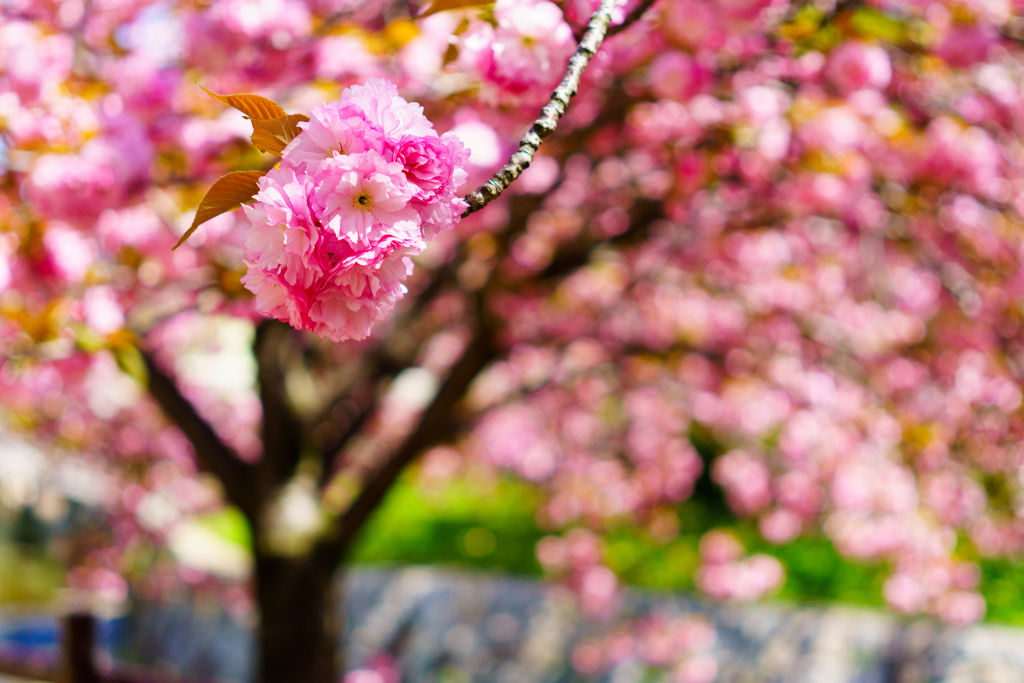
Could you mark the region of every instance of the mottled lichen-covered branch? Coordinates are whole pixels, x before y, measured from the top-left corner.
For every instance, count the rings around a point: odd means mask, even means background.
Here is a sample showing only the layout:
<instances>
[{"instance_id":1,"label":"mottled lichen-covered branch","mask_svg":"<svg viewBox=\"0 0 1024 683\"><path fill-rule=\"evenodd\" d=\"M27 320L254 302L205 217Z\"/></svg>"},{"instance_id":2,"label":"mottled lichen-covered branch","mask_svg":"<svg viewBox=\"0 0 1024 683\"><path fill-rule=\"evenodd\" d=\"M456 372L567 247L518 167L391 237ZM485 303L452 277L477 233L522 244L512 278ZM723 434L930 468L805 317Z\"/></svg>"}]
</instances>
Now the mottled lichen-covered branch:
<instances>
[{"instance_id":1,"label":"mottled lichen-covered branch","mask_svg":"<svg viewBox=\"0 0 1024 683\"><path fill-rule=\"evenodd\" d=\"M657 0L641 0L620 23L610 26L606 32L605 39L611 38L629 27L642 18ZM582 35L578 35L578 39L582 41Z\"/></svg>"},{"instance_id":2,"label":"mottled lichen-covered branch","mask_svg":"<svg viewBox=\"0 0 1024 683\"><path fill-rule=\"evenodd\" d=\"M582 74L608 34L612 13L620 0L602 0L599 8L590 18L586 31L569 61L562 81L554 91L549 102L542 109L541 114L521 140L519 147L506 164L489 180L474 191L464 197L469 206L462 217L476 212L501 195L530 164L543 140L556 130L558 121L565 113L572 97L578 92Z\"/></svg>"}]
</instances>

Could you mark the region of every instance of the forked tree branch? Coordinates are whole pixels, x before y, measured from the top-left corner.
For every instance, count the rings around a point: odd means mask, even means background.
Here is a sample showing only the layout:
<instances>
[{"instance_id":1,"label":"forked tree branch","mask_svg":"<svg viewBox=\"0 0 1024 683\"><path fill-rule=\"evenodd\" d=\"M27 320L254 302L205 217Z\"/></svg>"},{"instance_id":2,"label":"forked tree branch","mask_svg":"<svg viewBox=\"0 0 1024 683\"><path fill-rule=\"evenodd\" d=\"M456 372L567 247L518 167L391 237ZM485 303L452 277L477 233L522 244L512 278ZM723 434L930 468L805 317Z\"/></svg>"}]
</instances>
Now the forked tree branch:
<instances>
[{"instance_id":1,"label":"forked tree branch","mask_svg":"<svg viewBox=\"0 0 1024 683\"><path fill-rule=\"evenodd\" d=\"M489 361L492 355L485 331L478 330L430 404L420 418L416 428L380 468L375 471L353 502L337 522L332 537L326 540L331 549L332 562L336 563L343 558L353 538L384 498L407 464L424 450L438 443L446 437L452 425L452 411L463 396L473 380Z\"/></svg>"},{"instance_id":2,"label":"forked tree branch","mask_svg":"<svg viewBox=\"0 0 1024 683\"><path fill-rule=\"evenodd\" d=\"M386 378L392 378L412 364L412 355L403 360L391 358L382 345L364 357L363 364L367 371L364 379L353 384L354 388L370 386L370 396L359 396L351 389L331 400L328 406L311 423L313 432L335 419L335 410L347 408L349 413L340 421L343 426L328 438L316 444L322 453L323 465L319 484L321 488L329 482L334 473L334 462L342 456L345 444L358 433L364 420L368 418L375 409L378 398L373 392L373 386ZM449 286L457 282L455 272L458 264L464 262L465 252L455 258L454 263L440 269L431 283L416 299L413 305L398 322L399 326L412 321ZM505 229L496 233L499 254L504 254L513 235L525 230L527 219L539 207L540 199L534 196L516 196L511 203L510 217Z\"/></svg>"},{"instance_id":3,"label":"forked tree branch","mask_svg":"<svg viewBox=\"0 0 1024 683\"><path fill-rule=\"evenodd\" d=\"M478 330L415 429L369 481L335 527L335 533L327 542L335 562L340 559L355 535L382 500L406 465L423 450L441 440L451 427L451 412L476 377L493 355L484 330ZM616 27L609 29L611 15L619 0L601 0L567 66L564 77L508 162L486 183L465 197L469 206L464 216L479 210L498 197L529 166L542 142L555 131L572 98L578 91L583 73L605 38L624 29L639 19L656 0L644 0ZM184 432L196 450L200 465L219 478L230 500L253 520L259 515L260 499L257 468L243 462L227 447L178 390L173 380L161 371L149 355L144 354L150 377L150 391L166 413ZM288 471L294 466L296 442L294 416L287 415L278 356L281 347L273 327L262 331L255 350L259 360L261 392L265 412L264 441L278 442L283 448L283 470ZM267 431L267 422L278 423Z\"/></svg>"},{"instance_id":4,"label":"forked tree branch","mask_svg":"<svg viewBox=\"0 0 1024 683\"><path fill-rule=\"evenodd\" d=\"M255 467L262 493L272 492L292 476L299 462L302 444L302 432L301 425L288 399L286 387L286 369L289 354L295 353L293 337L295 331L285 323L272 319L266 319L257 326L253 352L257 362L257 377L263 414L261 433L263 448L263 457Z\"/></svg>"},{"instance_id":5,"label":"forked tree branch","mask_svg":"<svg viewBox=\"0 0 1024 683\"><path fill-rule=\"evenodd\" d=\"M321 489L329 483L334 473L335 464L341 456L345 445L358 434L376 408L378 399L374 386L370 385L363 391L348 392L345 396L332 402L331 410L319 424L323 425L329 421L336 423L340 421L344 427L316 444L321 454L321 470L317 485ZM343 420L337 420L340 412Z\"/></svg>"},{"instance_id":6,"label":"forked tree branch","mask_svg":"<svg viewBox=\"0 0 1024 683\"><path fill-rule=\"evenodd\" d=\"M611 26L608 30L605 39L609 38L621 32L642 18L650 8L654 5L657 0L643 0L618 24Z\"/></svg>"},{"instance_id":7,"label":"forked tree branch","mask_svg":"<svg viewBox=\"0 0 1024 683\"><path fill-rule=\"evenodd\" d=\"M220 439L212 428L198 413L193 406L181 393L174 380L160 369L155 360L147 351L140 349L148 371L148 389L169 419L182 430L193 446L200 469L213 474L221 483L229 500L245 513L250 520L255 519L258 514L259 504L258 494L255 488L253 467L240 459L235 452Z\"/></svg>"},{"instance_id":8,"label":"forked tree branch","mask_svg":"<svg viewBox=\"0 0 1024 683\"><path fill-rule=\"evenodd\" d=\"M501 195L530 164L543 140L555 131L559 120L566 112L569 102L579 89L581 78L591 59L600 47L608 32L612 13L619 0L601 0L599 8L591 17L586 31L569 61L562 81L552 94L550 101L543 107L541 114L521 140L519 147L509 160L492 178L475 190L464 197L469 206L462 216L467 216L479 210Z\"/></svg>"}]
</instances>

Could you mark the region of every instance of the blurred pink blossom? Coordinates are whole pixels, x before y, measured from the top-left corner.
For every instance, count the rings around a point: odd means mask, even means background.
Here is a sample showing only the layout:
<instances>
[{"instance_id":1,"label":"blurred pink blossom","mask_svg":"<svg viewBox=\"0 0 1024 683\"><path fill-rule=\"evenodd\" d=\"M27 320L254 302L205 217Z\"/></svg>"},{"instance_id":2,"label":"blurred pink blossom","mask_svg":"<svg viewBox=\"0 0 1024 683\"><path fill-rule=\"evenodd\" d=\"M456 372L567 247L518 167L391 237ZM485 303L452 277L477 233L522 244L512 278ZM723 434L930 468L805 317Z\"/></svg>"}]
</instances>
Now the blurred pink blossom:
<instances>
[{"instance_id":1,"label":"blurred pink blossom","mask_svg":"<svg viewBox=\"0 0 1024 683\"><path fill-rule=\"evenodd\" d=\"M561 8L547 0L497 0L492 8L497 27L477 19L472 20L469 30L460 38L459 63L476 75L483 84L485 96L495 101L539 100L559 82L568 59L575 47L571 27L564 21Z\"/></svg>"},{"instance_id":2,"label":"blurred pink blossom","mask_svg":"<svg viewBox=\"0 0 1024 683\"><path fill-rule=\"evenodd\" d=\"M830 52L825 70L825 77L844 95L866 88L883 89L889 85L892 75L892 69L890 59L884 48L876 45L871 45L855 40L848 40Z\"/></svg>"}]
</instances>

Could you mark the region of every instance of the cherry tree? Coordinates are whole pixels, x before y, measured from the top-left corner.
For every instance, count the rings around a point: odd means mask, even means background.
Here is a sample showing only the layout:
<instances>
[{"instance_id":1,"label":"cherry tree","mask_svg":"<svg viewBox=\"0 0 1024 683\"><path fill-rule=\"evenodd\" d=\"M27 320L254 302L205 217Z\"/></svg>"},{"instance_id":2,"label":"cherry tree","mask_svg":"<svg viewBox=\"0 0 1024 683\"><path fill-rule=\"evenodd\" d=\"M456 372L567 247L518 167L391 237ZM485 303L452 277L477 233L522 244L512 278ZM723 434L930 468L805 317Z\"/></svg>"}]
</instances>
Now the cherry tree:
<instances>
[{"instance_id":1,"label":"cherry tree","mask_svg":"<svg viewBox=\"0 0 1024 683\"><path fill-rule=\"evenodd\" d=\"M8 0L0 26L0 347L0 397L10 426L107 474L111 537L74 554L70 585L96 592L135 574L139 592L158 592L183 574L143 559L146 545L169 540L182 517L231 504L252 527L260 681L337 680L336 580L356 535L413 459L440 471L463 458L516 473L546 492L538 523L552 531L536 548L544 570L578 591L582 610L598 619L614 615L620 582L604 562L601 532L626 522L666 539L679 533L674 510L707 472L733 509L778 545L821 529L843 555L890 566L883 596L892 608L964 624L984 617L977 559L1015 556L1022 550L1021 231L1024 203L1022 19L1009 1L594 0L405 3L338 0L216 0L205 2ZM653 621L624 626L627 646L583 645L572 658L578 670L592 674L628 655L668 669L688 683L713 679L712 636L701 623ZM761 598L785 580L782 565L715 530L704 537L696 585L713 598Z\"/></svg>"}]
</instances>

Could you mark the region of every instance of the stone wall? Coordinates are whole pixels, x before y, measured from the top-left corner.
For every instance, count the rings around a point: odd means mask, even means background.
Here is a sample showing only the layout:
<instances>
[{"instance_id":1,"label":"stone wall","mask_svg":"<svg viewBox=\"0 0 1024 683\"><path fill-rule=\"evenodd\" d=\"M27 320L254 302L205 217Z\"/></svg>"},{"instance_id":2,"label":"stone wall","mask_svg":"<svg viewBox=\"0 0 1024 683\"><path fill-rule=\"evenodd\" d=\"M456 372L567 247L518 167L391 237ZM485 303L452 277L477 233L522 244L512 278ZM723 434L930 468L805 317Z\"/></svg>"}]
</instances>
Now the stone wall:
<instances>
[{"instance_id":1,"label":"stone wall","mask_svg":"<svg viewBox=\"0 0 1024 683\"><path fill-rule=\"evenodd\" d=\"M398 660L404 681L448 683L550 683L585 680L566 663L575 642L604 633L609 626L580 617L563 588L538 582L425 568L411 568L392 571L355 570L346 579L347 656L350 667L363 666L383 655ZM627 596L622 611L633 616L651 612L666 616L703 613L719 631L714 651L722 683L1024 683L1024 630L988 625L956 629L925 620L905 620L883 613L846 607L811 608L769 603L751 606L719 606L683 596L635 591ZM251 645L246 626L217 610L180 605L140 605L125 622L115 656L193 679L248 682ZM647 683L658 678L635 664L624 664L600 678L608 683Z\"/></svg>"}]
</instances>

